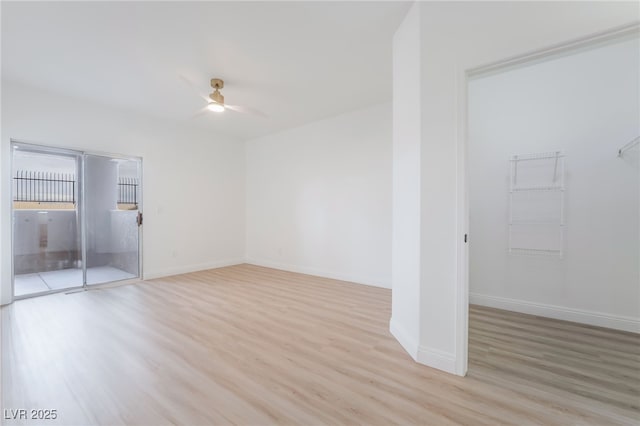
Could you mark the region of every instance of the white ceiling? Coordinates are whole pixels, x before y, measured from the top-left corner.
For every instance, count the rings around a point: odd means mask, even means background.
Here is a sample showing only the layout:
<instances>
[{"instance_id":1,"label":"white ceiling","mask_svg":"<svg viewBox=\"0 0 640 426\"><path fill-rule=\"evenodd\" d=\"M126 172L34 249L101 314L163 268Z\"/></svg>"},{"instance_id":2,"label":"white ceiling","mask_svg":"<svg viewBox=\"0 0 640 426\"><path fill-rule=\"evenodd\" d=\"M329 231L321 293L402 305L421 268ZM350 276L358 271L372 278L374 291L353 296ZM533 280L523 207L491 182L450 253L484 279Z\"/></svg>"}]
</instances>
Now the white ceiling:
<instances>
[{"instance_id":1,"label":"white ceiling","mask_svg":"<svg viewBox=\"0 0 640 426\"><path fill-rule=\"evenodd\" d=\"M409 6L406 2L40 2L6 2L2 1L2 78L51 91L183 122L244 139L252 138L391 99L391 38ZM212 113L192 118L205 102L180 79L180 74L197 83L204 95L210 92L209 79L217 76L225 80L224 94L227 102L256 108L270 115L269 119L227 111L221 114Z\"/></svg>"}]
</instances>

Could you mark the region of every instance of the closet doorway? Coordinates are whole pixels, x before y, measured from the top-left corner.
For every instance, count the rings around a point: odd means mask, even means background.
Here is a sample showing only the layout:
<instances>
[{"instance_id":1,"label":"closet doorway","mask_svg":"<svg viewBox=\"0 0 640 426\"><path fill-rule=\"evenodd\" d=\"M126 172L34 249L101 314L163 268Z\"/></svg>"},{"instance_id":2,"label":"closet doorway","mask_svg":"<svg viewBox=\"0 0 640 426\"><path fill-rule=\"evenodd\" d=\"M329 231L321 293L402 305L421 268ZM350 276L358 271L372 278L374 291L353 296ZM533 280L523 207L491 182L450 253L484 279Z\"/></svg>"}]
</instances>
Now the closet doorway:
<instances>
[{"instance_id":1,"label":"closet doorway","mask_svg":"<svg viewBox=\"0 0 640 426\"><path fill-rule=\"evenodd\" d=\"M524 386L549 395L538 402L550 408L557 401L574 401L562 410L586 416L612 409L625 419L637 418L640 362L640 267L640 152L638 146L640 127L640 79L640 39L636 30L602 35L537 55L535 61L512 63L472 74L467 86L468 102L467 162L469 199L469 375L492 382L505 390L516 392Z\"/></svg>"},{"instance_id":2,"label":"closet doorway","mask_svg":"<svg viewBox=\"0 0 640 426\"><path fill-rule=\"evenodd\" d=\"M141 158L91 154L80 151L54 148L12 141L12 215L13 299L18 299L85 287L96 284L140 278L141 270Z\"/></svg>"}]
</instances>

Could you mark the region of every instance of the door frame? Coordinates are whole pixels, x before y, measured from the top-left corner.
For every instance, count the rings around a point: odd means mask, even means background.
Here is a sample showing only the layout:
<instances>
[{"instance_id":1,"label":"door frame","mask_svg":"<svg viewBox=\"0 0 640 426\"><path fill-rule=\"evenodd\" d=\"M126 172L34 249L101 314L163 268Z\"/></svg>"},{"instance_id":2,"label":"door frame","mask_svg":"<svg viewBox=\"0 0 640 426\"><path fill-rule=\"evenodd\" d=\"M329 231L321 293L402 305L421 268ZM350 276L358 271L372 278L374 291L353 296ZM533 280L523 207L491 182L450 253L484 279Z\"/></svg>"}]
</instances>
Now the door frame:
<instances>
[{"instance_id":1,"label":"door frame","mask_svg":"<svg viewBox=\"0 0 640 426\"><path fill-rule=\"evenodd\" d=\"M13 223L13 211L14 187L12 183L9 193L9 215L11 223L10 230L10 244L9 251L11 259L10 263L11 285L11 302L45 295L94 289L111 286L115 283L122 284L134 283L143 280L143 227L138 225L138 277L134 278L89 285L86 282L86 228L84 186L84 155L90 155L101 156L116 159L139 161L139 190L138 212L143 213L143 157L96 151L60 147L36 142L10 138L9 144L10 152L8 178L13 179L13 155L15 146L23 147L34 152L41 152L55 154L64 154L77 157L78 161L77 173L78 177L78 204L77 208L80 219L81 244L83 280L82 285L18 296L15 295L14 250L14 243L15 235Z\"/></svg>"}]
</instances>

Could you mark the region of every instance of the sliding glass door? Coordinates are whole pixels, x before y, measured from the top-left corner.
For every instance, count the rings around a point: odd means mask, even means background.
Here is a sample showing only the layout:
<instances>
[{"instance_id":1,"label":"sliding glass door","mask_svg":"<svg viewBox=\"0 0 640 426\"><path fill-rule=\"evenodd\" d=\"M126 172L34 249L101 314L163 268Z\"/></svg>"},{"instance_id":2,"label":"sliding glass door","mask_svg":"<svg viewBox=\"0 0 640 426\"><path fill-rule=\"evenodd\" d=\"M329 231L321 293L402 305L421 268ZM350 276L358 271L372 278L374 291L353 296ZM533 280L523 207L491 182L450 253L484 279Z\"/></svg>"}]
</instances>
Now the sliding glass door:
<instances>
[{"instance_id":1,"label":"sliding glass door","mask_svg":"<svg viewBox=\"0 0 640 426\"><path fill-rule=\"evenodd\" d=\"M82 286L84 282L82 265L81 222L79 203L79 180L82 161L81 155L71 151L12 145L12 193L14 297L42 294Z\"/></svg>"},{"instance_id":2,"label":"sliding glass door","mask_svg":"<svg viewBox=\"0 0 640 426\"><path fill-rule=\"evenodd\" d=\"M13 143L12 171L13 175L12 201L13 233L13 264L14 298L21 298L103 283L136 278L140 276L140 239L141 159L89 154L81 152L17 143Z\"/></svg>"},{"instance_id":3,"label":"sliding glass door","mask_svg":"<svg viewBox=\"0 0 640 426\"><path fill-rule=\"evenodd\" d=\"M90 285L138 277L139 273L139 213L138 209L139 189L139 160L121 159L95 155L85 155L84 164L85 197L84 206L86 221L86 283Z\"/></svg>"}]
</instances>

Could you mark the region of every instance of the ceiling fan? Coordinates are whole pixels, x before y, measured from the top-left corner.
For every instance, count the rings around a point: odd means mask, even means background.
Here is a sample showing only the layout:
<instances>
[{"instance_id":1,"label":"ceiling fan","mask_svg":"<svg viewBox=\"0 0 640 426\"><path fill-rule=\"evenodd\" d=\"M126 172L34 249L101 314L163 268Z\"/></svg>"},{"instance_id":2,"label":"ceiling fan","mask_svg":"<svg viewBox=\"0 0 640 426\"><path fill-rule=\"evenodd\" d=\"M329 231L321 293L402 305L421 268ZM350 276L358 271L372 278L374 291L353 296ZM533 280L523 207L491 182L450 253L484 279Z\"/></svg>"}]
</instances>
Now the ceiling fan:
<instances>
[{"instance_id":1,"label":"ceiling fan","mask_svg":"<svg viewBox=\"0 0 640 426\"><path fill-rule=\"evenodd\" d=\"M200 97L207 102L206 106L196 113L195 116L201 115L210 111L218 113L223 112L228 109L236 112L245 113L256 115L265 118L269 118L266 114L256 109L252 108L225 103L225 99L220 90L224 88L224 80L217 78L213 78L210 80L210 84L214 91L207 96L206 96L198 92L196 85L184 76L180 76L183 81L184 81L196 91Z\"/></svg>"}]
</instances>

